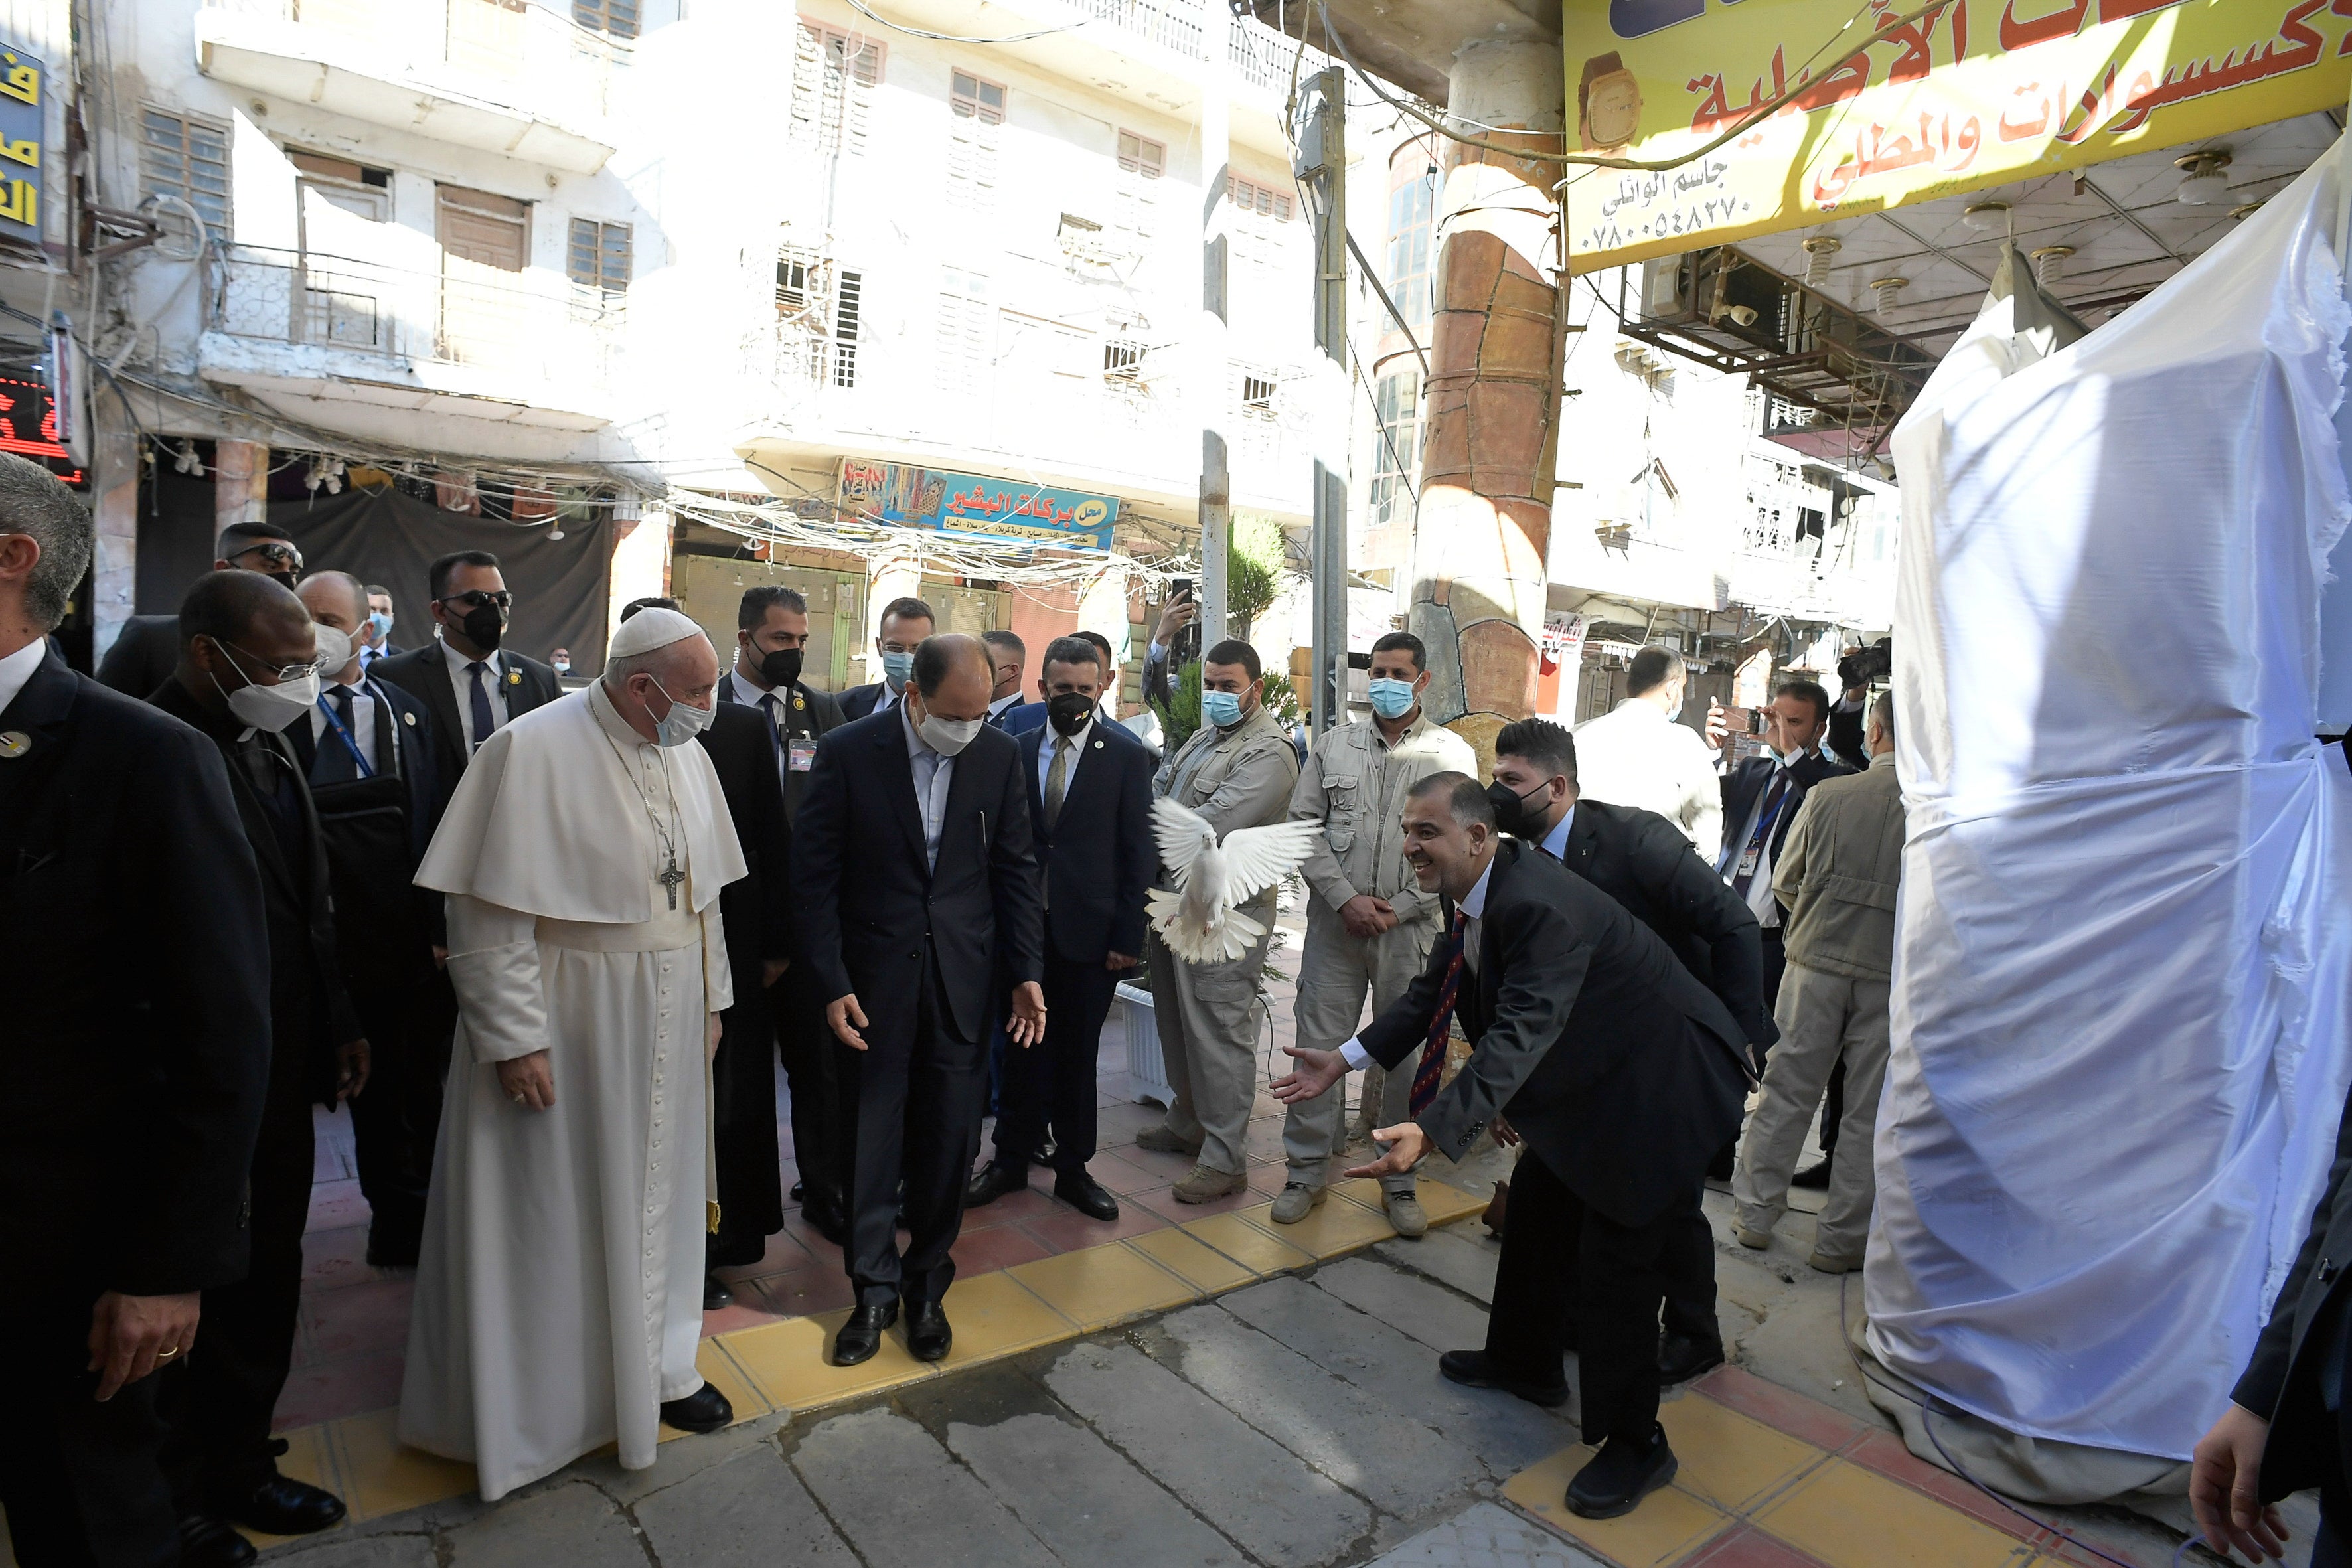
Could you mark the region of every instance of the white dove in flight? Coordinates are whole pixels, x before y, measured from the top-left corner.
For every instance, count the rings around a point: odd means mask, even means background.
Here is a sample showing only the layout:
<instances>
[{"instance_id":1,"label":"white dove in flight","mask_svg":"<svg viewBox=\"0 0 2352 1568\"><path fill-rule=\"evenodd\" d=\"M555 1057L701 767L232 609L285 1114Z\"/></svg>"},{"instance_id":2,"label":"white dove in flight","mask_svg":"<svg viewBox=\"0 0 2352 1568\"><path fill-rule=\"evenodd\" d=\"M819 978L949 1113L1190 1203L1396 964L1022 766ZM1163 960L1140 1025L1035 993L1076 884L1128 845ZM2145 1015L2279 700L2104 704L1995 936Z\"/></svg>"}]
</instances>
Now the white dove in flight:
<instances>
[{"instance_id":1,"label":"white dove in flight","mask_svg":"<svg viewBox=\"0 0 2352 1568\"><path fill-rule=\"evenodd\" d=\"M1221 844L1208 821L1174 800L1161 798L1153 803L1154 830L1162 861L1176 880L1177 890L1153 889L1147 900L1147 914L1172 952L1194 963L1238 959L1265 932L1265 927L1234 909L1287 875L1302 862L1323 828L1310 818L1230 831Z\"/></svg>"}]
</instances>

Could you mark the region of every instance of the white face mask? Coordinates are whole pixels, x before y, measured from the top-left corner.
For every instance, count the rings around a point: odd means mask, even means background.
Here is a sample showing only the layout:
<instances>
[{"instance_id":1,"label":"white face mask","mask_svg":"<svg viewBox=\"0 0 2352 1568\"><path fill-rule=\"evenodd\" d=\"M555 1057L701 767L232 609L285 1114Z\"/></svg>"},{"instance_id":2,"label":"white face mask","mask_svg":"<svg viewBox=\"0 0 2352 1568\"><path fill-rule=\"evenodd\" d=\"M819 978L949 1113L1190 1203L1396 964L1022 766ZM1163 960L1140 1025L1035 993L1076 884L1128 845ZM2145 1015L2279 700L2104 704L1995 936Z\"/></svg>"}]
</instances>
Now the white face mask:
<instances>
[{"instance_id":1,"label":"white face mask","mask_svg":"<svg viewBox=\"0 0 2352 1568\"><path fill-rule=\"evenodd\" d=\"M330 675L340 672L350 660L353 645L350 635L327 625L319 624L315 626L316 653L321 670Z\"/></svg>"},{"instance_id":2,"label":"white face mask","mask_svg":"<svg viewBox=\"0 0 2352 1568\"><path fill-rule=\"evenodd\" d=\"M715 720L715 693L713 706L705 708L691 707L673 698L656 679L653 683L671 703L668 712L656 721L656 742L661 747L673 748L686 744L709 727Z\"/></svg>"},{"instance_id":3,"label":"white face mask","mask_svg":"<svg viewBox=\"0 0 2352 1568\"><path fill-rule=\"evenodd\" d=\"M282 732L299 719L304 718L320 696L320 681L315 673L293 681L273 686L250 684L225 694L232 714L242 722L262 731Z\"/></svg>"},{"instance_id":4,"label":"white face mask","mask_svg":"<svg viewBox=\"0 0 2352 1568\"><path fill-rule=\"evenodd\" d=\"M966 748L983 728L984 720L950 721L927 713L919 726L919 731L925 742L943 756L953 757Z\"/></svg>"}]
</instances>

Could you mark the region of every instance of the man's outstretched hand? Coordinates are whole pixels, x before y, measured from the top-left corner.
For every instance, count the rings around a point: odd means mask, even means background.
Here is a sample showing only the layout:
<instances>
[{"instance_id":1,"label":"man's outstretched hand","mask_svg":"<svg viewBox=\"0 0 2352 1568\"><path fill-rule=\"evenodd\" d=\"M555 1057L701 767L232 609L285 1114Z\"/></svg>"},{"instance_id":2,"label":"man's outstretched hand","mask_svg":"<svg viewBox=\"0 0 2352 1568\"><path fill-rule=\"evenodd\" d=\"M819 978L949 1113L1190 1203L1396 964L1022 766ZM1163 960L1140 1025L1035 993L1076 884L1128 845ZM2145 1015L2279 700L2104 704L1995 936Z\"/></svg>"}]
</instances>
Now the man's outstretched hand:
<instances>
[{"instance_id":1,"label":"man's outstretched hand","mask_svg":"<svg viewBox=\"0 0 2352 1568\"><path fill-rule=\"evenodd\" d=\"M2284 1543L2288 1534L2277 1509L2262 1507L2258 1500L2259 1470L2270 1430L2267 1421L2233 1403L2193 1448L2189 1499L2200 1532L2214 1550L2226 1555L2231 1548L2242 1552L2250 1562L2284 1561Z\"/></svg>"},{"instance_id":2,"label":"man's outstretched hand","mask_svg":"<svg viewBox=\"0 0 2352 1568\"><path fill-rule=\"evenodd\" d=\"M1290 1073L1274 1080L1270 1087L1276 1100L1287 1105L1318 1097L1346 1076L1347 1068L1340 1051L1285 1047L1284 1051L1301 1065Z\"/></svg>"},{"instance_id":3,"label":"man's outstretched hand","mask_svg":"<svg viewBox=\"0 0 2352 1568\"><path fill-rule=\"evenodd\" d=\"M1431 1150L1431 1142L1418 1123L1409 1121L1387 1128L1374 1129L1372 1136L1376 1143L1388 1145L1385 1153L1375 1162L1345 1171L1347 1178L1379 1177L1410 1173Z\"/></svg>"},{"instance_id":4,"label":"man's outstretched hand","mask_svg":"<svg viewBox=\"0 0 2352 1568\"><path fill-rule=\"evenodd\" d=\"M1040 984L1035 982L1024 982L1014 987L1012 997L1012 1011L1007 1025L1007 1036L1015 1043L1025 1048L1042 1040L1045 1029L1046 1009Z\"/></svg>"}]
</instances>

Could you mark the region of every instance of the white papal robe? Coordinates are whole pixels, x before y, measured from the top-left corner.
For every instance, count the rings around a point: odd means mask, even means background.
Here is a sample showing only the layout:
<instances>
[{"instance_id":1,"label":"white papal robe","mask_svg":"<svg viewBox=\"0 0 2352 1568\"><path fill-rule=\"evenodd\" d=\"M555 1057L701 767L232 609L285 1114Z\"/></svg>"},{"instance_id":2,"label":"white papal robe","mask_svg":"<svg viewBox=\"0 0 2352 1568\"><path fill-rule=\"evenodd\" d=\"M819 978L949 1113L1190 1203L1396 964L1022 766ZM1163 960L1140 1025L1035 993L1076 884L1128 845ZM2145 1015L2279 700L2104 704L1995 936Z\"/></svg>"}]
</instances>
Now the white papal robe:
<instances>
[{"instance_id":1,"label":"white papal robe","mask_svg":"<svg viewBox=\"0 0 2352 1568\"><path fill-rule=\"evenodd\" d=\"M699 744L664 749L640 740L594 684L500 728L473 758L415 879L448 894L449 972L460 1005L417 1273L398 1429L402 1442L477 1466L481 1495L492 1500L613 1440L626 1468L654 1462L660 1403L694 1394L702 1313L709 1131L706 1018L732 1004L719 891L747 869L712 765ZM495 1064L547 1049L555 1102L543 1111L513 1104L500 1088ZM675 910L658 877L667 860L646 809L648 797L670 831L685 877Z\"/></svg>"}]
</instances>

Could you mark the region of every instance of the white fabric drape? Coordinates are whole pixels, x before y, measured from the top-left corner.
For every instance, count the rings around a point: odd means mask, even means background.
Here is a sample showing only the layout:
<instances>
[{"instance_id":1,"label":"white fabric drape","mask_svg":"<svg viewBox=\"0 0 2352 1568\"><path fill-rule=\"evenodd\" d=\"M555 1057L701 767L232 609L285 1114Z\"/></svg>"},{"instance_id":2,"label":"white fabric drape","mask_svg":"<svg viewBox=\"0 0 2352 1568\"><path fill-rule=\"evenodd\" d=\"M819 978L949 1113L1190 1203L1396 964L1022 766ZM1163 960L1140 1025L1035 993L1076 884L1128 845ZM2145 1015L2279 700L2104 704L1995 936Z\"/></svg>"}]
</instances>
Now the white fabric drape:
<instances>
[{"instance_id":1,"label":"white fabric drape","mask_svg":"<svg viewBox=\"0 0 2352 1568\"><path fill-rule=\"evenodd\" d=\"M2031 1437L2179 1460L2222 1407L2310 1217L2344 1099L2352 1018L2352 773L2312 741L2319 574L2347 516L2335 428L2347 317L2332 241L2340 149L2129 313L2063 350L2019 334L2003 300L1955 348L1893 438L1905 509L1895 646L1898 756L1908 824L1893 1002L1893 1047L1875 1144L1879 1205L1864 1276L1869 1348L1892 1369L1964 1410Z\"/></svg>"}]
</instances>

